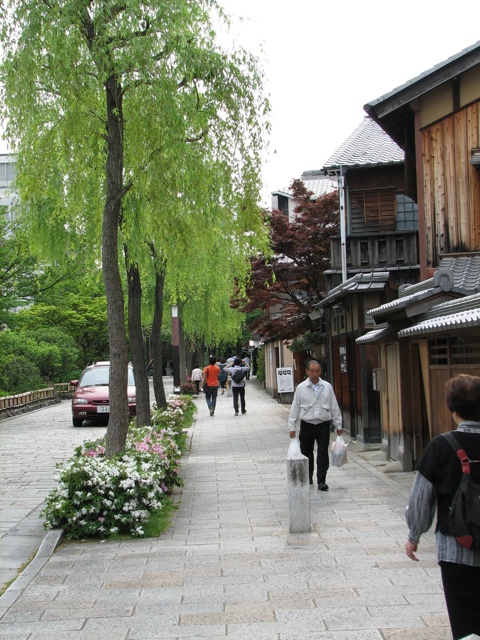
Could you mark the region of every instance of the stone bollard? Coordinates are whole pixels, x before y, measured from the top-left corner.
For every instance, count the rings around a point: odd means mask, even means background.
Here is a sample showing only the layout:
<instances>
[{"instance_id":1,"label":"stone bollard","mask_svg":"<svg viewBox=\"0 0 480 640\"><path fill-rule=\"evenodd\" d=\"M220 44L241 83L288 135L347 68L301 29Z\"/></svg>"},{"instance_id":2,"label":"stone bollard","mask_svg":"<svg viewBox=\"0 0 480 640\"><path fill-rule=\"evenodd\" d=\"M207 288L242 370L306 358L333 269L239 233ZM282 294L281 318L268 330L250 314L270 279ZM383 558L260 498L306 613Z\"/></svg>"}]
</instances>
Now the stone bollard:
<instances>
[{"instance_id":1,"label":"stone bollard","mask_svg":"<svg viewBox=\"0 0 480 640\"><path fill-rule=\"evenodd\" d=\"M232 385L232 379L228 377L226 385L227 389L227 395L228 397L232 397L233 396Z\"/></svg>"},{"instance_id":2,"label":"stone bollard","mask_svg":"<svg viewBox=\"0 0 480 640\"><path fill-rule=\"evenodd\" d=\"M290 523L289 528L290 533L307 533L311 531L310 491L308 467L308 458L300 453L297 453L287 458L287 479L289 503L289 519Z\"/></svg>"}]
</instances>

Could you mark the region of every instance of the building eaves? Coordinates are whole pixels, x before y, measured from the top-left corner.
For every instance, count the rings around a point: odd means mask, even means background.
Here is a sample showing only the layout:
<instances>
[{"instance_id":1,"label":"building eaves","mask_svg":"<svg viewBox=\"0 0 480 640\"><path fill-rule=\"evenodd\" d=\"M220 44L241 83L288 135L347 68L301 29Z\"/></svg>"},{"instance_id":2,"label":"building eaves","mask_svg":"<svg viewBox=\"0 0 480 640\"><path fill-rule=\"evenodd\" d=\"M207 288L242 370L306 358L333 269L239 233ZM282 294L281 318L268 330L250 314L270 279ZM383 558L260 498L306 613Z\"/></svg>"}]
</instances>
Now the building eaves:
<instances>
[{"instance_id":1,"label":"building eaves","mask_svg":"<svg viewBox=\"0 0 480 640\"><path fill-rule=\"evenodd\" d=\"M330 291L328 295L321 302L314 305L315 307L320 308L328 306L338 299L356 293L365 293L366 291L383 290L388 282L389 276L388 272L383 271L381 272L359 273L339 285Z\"/></svg>"},{"instance_id":2,"label":"building eaves","mask_svg":"<svg viewBox=\"0 0 480 640\"><path fill-rule=\"evenodd\" d=\"M369 311L370 315L374 317L385 314L387 312L392 312L406 308L416 303L424 301L435 296L443 291L440 287L434 287L399 298Z\"/></svg>"},{"instance_id":3,"label":"building eaves","mask_svg":"<svg viewBox=\"0 0 480 640\"><path fill-rule=\"evenodd\" d=\"M405 105L427 92L452 79L460 73L474 66L480 62L480 41L474 44L417 76L375 100L364 105L364 110L377 118L381 118L386 115Z\"/></svg>"},{"instance_id":4,"label":"building eaves","mask_svg":"<svg viewBox=\"0 0 480 640\"><path fill-rule=\"evenodd\" d=\"M324 171L331 171L337 169L341 166L346 167L358 167L375 166L387 164L404 163L404 152L378 124L369 117L365 117L358 127L354 131L326 162L323 168Z\"/></svg>"},{"instance_id":5,"label":"building eaves","mask_svg":"<svg viewBox=\"0 0 480 640\"><path fill-rule=\"evenodd\" d=\"M398 332L398 338L404 338L419 335L428 334L445 331L463 329L480 326L480 308L477 308L435 318L424 320L411 327L405 328Z\"/></svg>"},{"instance_id":6,"label":"building eaves","mask_svg":"<svg viewBox=\"0 0 480 640\"><path fill-rule=\"evenodd\" d=\"M394 333L394 329L392 329L387 323L383 323L385 324L380 325L375 329L361 336L354 341L358 344L366 344L377 343Z\"/></svg>"},{"instance_id":7,"label":"building eaves","mask_svg":"<svg viewBox=\"0 0 480 640\"><path fill-rule=\"evenodd\" d=\"M480 293L468 296L435 305L421 317L421 321L463 312L480 308Z\"/></svg>"}]
</instances>

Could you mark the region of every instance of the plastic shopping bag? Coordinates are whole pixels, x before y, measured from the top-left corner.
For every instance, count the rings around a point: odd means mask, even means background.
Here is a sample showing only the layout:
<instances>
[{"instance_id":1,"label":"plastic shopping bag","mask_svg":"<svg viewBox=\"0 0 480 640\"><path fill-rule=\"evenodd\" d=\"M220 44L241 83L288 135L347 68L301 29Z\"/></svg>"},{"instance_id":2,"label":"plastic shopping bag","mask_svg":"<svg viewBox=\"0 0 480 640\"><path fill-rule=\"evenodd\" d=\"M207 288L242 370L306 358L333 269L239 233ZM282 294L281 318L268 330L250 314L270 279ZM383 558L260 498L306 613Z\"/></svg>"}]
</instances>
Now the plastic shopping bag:
<instances>
[{"instance_id":1,"label":"plastic shopping bag","mask_svg":"<svg viewBox=\"0 0 480 640\"><path fill-rule=\"evenodd\" d=\"M300 446L299 442L297 438L291 438L291 439L287 454L287 458L289 458L294 455L297 454L301 454Z\"/></svg>"},{"instance_id":2,"label":"plastic shopping bag","mask_svg":"<svg viewBox=\"0 0 480 640\"><path fill-rule=\"evenodd\" d=\"M342 436L338 435L336 439L332 444L332 450L331 462L332 466L340 467L347 463L346 447L348 446L345 442Z\"/></svg>"}]
</instances>

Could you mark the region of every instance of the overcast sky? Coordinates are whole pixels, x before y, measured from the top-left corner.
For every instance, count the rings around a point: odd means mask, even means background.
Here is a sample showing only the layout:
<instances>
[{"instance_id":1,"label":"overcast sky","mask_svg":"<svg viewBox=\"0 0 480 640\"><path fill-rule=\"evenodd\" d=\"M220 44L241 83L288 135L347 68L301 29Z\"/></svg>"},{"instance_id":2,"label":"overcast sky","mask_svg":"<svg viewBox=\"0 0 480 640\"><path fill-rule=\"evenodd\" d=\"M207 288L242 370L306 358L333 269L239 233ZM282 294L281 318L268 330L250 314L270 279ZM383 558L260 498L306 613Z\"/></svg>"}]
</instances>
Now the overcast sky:
<instances>
[{"instance_id":1,"label":"overcast sky","mask_svg":"<svg viewBox=\"0 0 480 640\"><path fill-rule=\"evenodd\" d=\"M465 0L449 4L431 0L403 0L395 3L387 0L328 2L304 0L218 0L228 13L244 17L242 22L236 21L232 33L238 43L260 56L266 75L267 88L272 103L270 151L263 170L263 205L270 205L270 192L287 186L305 170L320 169L326 160L359 124L364 115L363 106L479 40L480 4L479 0ZM0 143L0 150L6 150L6 143Z\"/></svg>"},{"instance_id":2,"label":"overcast sky","mask_svg":"<svg viewBox=\"0 0 480 640\"><path fill-rule=\"evenodd\" d=\"M257 54L263 49L262 57L272 104L270 154L264 168L264 204L270 205L270 191L287 186L305 170L320 169L328 158L360 123L364 115L363 105L375 99L480 40L480 3L476 0L464 0L458 3L446 3L430 0L406 0L391 2L384 0L328 2L309 0L218 0L229 13L249 17L234 28L239 44Z\"/></svg>"}]
</instances>

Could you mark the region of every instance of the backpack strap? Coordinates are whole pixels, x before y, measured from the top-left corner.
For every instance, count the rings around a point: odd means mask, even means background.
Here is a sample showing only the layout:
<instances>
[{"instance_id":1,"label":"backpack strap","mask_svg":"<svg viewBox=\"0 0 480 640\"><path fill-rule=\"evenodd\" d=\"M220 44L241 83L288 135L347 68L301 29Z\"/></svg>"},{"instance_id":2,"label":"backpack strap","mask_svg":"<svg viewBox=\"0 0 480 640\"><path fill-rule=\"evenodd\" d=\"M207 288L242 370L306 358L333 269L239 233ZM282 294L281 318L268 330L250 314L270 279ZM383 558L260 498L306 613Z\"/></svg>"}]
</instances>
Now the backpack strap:
<instances>
[{"instance_id":1,"label":"backpack strap","mask_svg":"<svg viewBox=\"0 0 480 640\"><path fill-rule=\"evenodd\" d=\"M466 453L460 446L453 432L449 432L441 434L446 440L452 448L456 453L460 460L462 465L462 472L466 474L470 474L471 472L470 461Z\"/></svg>"}]
</instances>

